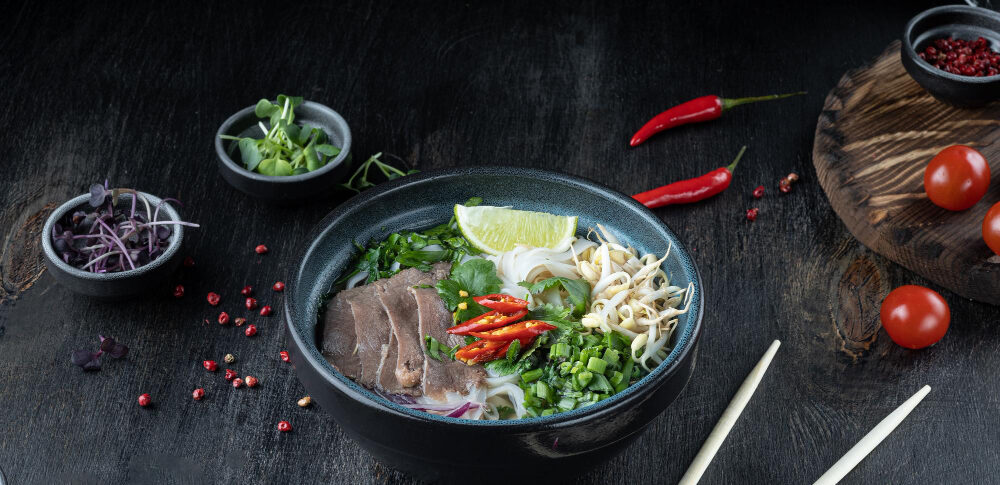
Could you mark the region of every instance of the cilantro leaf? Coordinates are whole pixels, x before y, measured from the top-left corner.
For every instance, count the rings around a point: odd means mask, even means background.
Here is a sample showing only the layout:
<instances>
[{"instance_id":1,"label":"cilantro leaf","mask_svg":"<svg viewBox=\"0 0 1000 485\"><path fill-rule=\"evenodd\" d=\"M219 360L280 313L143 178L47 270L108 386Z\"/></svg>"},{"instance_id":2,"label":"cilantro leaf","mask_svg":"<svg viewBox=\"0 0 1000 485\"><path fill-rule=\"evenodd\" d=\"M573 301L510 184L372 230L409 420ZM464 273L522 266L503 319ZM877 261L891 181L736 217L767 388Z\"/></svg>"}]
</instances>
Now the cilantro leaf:
<instances>
[{"instance_id":1,"label":"cilantro leaf","mask_svg":"<svg viewBox=\"0 0 1000 485\"><path fill-rule=\"evenodd\" d=\"M456 312L456 320L460 322L491 311L491 310L475 302L472 297L496 293L500 290L502 282L497 276L494 263L484 259L472 259L464 263L456 264L453 268L449 278L438 282L436 286L439 295L451 311ZM465 303L465 309L460 309L461 303ZM466 292L467 296L461 296L462 291Z\"/></svg>"},{"instance_id":2,"label":"cilantro leaf","mask_svg":"<svg viewBox=\"0 0 1000 485\"><path fill-rule=\"evenodd\" d=\"M496 274L496 268L493 262L485 259L472 259L453 268L450 279L458 282L460 286L472 296L479 296L496 293L499 291L503 282Z\"/></svg>"},{"instance_id":3,"label":"cilantro leaf","mask_svg":"<svg viewBox=\"0 0 1000 485\"><path fill-rule=\"evenodd\" d=\"M516 373L522 373L531 367L531 362L526 360L521 360L513 362L502 357L501 359L490 361L483 364L484 368L495 373L498 376L504 376Z\"/></svg>"},{"instance_id":4,"label":"cilantro leaf","mask_svg":"<svg viewBox=\"0 0 1000 485\"><path fill-rule=\"evenodd\" d=\"M590 285L586 280L580 279L572 279L564 277L552 277L533 284L529 284L525 282L520 283L520 285L526 287L531 294L537 294L552 288L559 288L561 292L565 292L567 299L571 306L573 314L579 316L586 312L589 302L591 289Z\"/></svg>"}]
</instances>

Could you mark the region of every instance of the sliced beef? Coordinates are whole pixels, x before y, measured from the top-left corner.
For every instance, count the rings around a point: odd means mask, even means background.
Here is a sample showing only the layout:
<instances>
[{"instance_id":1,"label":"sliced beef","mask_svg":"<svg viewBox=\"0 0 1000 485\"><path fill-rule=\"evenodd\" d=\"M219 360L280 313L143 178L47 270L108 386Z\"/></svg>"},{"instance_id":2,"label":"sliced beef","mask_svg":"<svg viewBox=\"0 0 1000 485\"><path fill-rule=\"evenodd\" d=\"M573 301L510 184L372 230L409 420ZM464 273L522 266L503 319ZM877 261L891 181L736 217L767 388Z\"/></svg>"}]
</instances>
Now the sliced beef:
<instances>
[{"instance_id":1,"label":"sliced beef","mask_svg":"<svg viewBox=\"0 0 1000 485\"><path fill-rule=\"evenodd\" d=\"M483 386L486 374L481 366L469 366L459 361L443 360L441 361L425 356L421 387L424 396L440 401L445 401L447 392L467 393L470 386ZM464 338L449 334L445 331L452 325L452 316L434 289L422 288L410 288L417 304L419 335L430 335L447 346L453 346L464 343Z\"/></svg>"},{"instance_id":2,"label":"sliced beef","mask_svg":"<svg viewBox=\"0 0 1000 485\"><path fill-rule=\"evenodd\" d=\"M397 378L395 372L398 355L396 339L394 334L390 334L389 342L383 346L381 353L381 359L377 380L378 387L387 392L393 394L400 394L419 395L419 388L404 388Z\"/></svg>"},{"instance_id":3,"label":"sliced beef","mask_svg":"<svg viewBox=\"0 0 1000 485\"><path fill-rule=\"evenodd\" d=\"M394 335L397 348L392 353L397 359L392 365L400 386L407 388L419 386L423 370L424 350L424 341L418 331L418 317L416 303L413 296L408 290L412 287L418 285L432 284L436 282L431 275L414 268L410 268L402 271L388 279L379 280L374 283L375 289L388 316Z\"/></svg>"},{"instance_id":4,"label":"sliced beef","mask_svg":"<svg viewBox=\"0 0 1000 485\"><path fill-rule=\"evenodd\" d=\"M354 316L349 302L362 290L356 288L342 291L329 301L323 317L322 345L321 352L330 364L341 373L350 379L356 379L361 373L361 360L355 351L357 344Z\"/></svg>"},{"instance_id":5,"label":"sliced beef","mask_svg":"<svg viewBox=\"0 0 1000 485\"><path fill-rule=\"evenodd\" d=\"M357 382L372 389L377 381L379 368L382 361L382 349L384 345L388 345L392 331L388 316L383 308L373 285L358 287L358 293L349 302L353 314L358 344L357 353L360 359L361 369Z\"/></svg>"}]
</instances>

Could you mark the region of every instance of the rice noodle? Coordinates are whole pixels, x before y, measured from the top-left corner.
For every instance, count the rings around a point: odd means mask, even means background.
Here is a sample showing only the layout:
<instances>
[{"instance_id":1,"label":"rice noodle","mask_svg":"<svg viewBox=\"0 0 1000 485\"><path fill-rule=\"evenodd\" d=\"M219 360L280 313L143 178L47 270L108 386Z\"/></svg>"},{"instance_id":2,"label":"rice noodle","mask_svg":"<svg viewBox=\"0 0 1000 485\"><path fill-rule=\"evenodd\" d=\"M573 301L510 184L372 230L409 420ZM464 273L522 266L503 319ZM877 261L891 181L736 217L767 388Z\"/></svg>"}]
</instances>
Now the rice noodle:
<instances>
[{"instance_id":1,"label":"rice noodle","mask_svg":"<svg viewBox=\"0 0 1000 485\"><path fill-rule=\"evenodd\" d=\"M597 246L593 241L573 237L564 239L555 249L535 248L519 244L513 249L495 256L486 257L496 265L498 277L504 282L500 291L505 294L526 299L535 307L537 295L527 295L527 290L518 284L524 281L533 283L556 276L576 279L580 277L575 260L576 254Z\"/></svg>"}]
</instances>

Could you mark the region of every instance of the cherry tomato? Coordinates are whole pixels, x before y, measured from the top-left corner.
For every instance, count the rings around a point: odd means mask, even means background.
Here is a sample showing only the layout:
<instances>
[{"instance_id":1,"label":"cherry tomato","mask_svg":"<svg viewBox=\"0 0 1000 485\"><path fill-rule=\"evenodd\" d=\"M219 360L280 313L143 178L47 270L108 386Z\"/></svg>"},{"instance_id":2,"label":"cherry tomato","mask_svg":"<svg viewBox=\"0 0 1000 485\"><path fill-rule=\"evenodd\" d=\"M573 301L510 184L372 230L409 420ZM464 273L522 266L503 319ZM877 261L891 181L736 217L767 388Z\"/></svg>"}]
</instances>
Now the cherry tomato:
<instances>
[{"instance_id":1,"label":"cherry tomato","mask_svg":"<svg viewBox=\"0 0 1000 485\"><path fill-rule=\"evenodd\" d=\"M467 335L471 332L481 332L501 327L521 319L527 314L527 310L523 310L513 314L508 314L497 311L493 311L477 316L447 330L448 333L459 335Z\"/></svg>"},{"instance_id":2,"label":"cherry tomato","mask_svg":"<svg viewBox=\"0 0 1000 485\"><path fill-rule=\"evenodd\" d=\"M919 349L932 345L940 340L946 333L950 322L950 309L941 295L931 289L916 285L906 285L897 288L890 292L881 305L880 312L881 323L893 341L899 345L911 349Z\"/></svg>"},{"instance_id":3,"label":"cherry tomato","mask_svg":"<svg viewBox=\"0 0 1000 485\"><path fill-rule=\"evenodd\" d=\"M954 211L966 210L976 204L986 192L990 181L990 168L982 154L972 148L961 145L954 145L944 149L935 156L928 165L924 174L924 186L926 193L932 202L942 208Z\"/></svg>"},{"instance_id":4,"label":"cherry tomato","mask_svg":"<svg viewBox=\"0 0 1000 485\"><path fill-rule=\"evenodd\" d=\"M982 226L982 232L983 238L988 247L995 253L1000 255L1000 201L991 207L984 218Z\"/></svg>"},{"instance_id":5,"label":"cherry tomato","mask_svg":"<svg viewBox=\"0 0 1000 485\"><path fill-rule=\"evenodd\" d=\"M474 297L473 300L477 303L491 309L506 313L514 313L526 309L528 305L528 301L504 294L491 294L482 296Z\"/></svg>"}]
</instances>

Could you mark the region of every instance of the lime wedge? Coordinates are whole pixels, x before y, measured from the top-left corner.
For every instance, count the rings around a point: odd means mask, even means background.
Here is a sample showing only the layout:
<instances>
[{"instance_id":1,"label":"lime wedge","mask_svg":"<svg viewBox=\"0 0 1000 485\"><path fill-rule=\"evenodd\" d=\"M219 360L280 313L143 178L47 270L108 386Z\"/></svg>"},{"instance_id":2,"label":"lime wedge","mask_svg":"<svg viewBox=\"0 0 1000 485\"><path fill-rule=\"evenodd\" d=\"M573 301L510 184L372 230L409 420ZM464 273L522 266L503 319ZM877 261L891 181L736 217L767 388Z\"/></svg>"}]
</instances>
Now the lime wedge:
<instances>
[{"instance_id":1,"label":"lime wedge","mask_svg":"<svg viewBox=\"0 0 1000 485\"><path fill-rule=\"evenodd\" d=\"M488 254L495 255L511 250L519 243L535 247L554 248L567 238L575 236L578 218L574 216L561 216L540 212L516 210L501 207L485 206L468 207L456 203L454 210L459 229L474 247Z\"/></svg>"}]
</instances>

